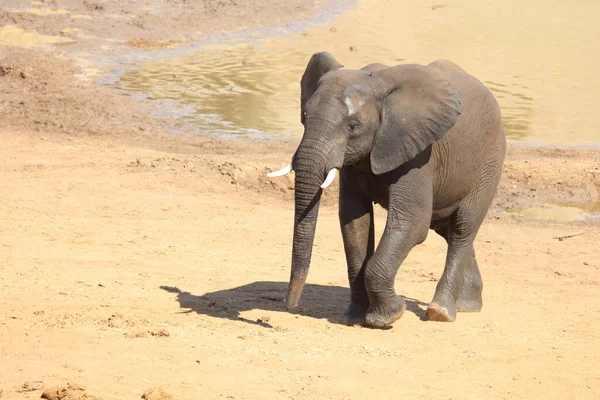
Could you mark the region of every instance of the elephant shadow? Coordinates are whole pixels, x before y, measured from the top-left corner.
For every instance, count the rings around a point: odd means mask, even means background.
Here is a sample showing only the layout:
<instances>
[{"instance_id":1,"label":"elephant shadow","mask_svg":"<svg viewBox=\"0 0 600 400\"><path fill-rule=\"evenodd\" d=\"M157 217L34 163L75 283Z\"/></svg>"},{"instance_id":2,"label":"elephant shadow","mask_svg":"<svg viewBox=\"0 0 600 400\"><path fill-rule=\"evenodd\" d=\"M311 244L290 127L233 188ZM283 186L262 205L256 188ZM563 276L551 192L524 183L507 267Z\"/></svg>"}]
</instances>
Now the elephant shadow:
<instances>
[{"instance_id":1,"label":"elephant shadow","mask_svg":"<svg viewBox=\"0 0 600 400\"><path fill-rule=\"evenodd\" d=\"M258 281L253 283L230 289L212 292L201 295L195 295L175 287L167 286L159 286L162 290L176 294L180 306L186 313L195 312L199 314L257 325L272 329L266 318L251 320L240 316L242 312L253 310L274 311L286 311L283 301L289 284L285 282ZM341 315L349 303L350 293L347 287L306 284L303 291L301 303L292 313L317 319L327 319L330 323L342 324ZM424 321L427 304L417 300L404 297L407 303L407 310L413 313Z\"/></svg>"}]
</instances>

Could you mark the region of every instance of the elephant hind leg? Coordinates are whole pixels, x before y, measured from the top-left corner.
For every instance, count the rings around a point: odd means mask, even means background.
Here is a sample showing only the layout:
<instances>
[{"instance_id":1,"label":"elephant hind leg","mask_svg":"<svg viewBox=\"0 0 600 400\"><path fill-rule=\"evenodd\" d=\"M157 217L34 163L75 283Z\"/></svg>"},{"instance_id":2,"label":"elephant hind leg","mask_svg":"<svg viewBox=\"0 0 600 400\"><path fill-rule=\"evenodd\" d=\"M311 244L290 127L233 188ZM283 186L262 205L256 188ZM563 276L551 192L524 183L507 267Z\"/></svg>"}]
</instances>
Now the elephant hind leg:
<instances>
[{"instance_id":1,"label":"elephant hind leg","mask_svg":"<svg viewBox=\"0 0 600 400\"><path fill-rule=\"evenodd\" d=\"M451 238L448 244L448 252L444 271L438 283L434 297L427 310L427 316L429 320L451 322L455 320L457 311L461 311L466 308L470 308L474 311L481 308L481 291L476 286L472 286L464 279L468 276L479 276L479 273L474 273L474 268L477 268L474 248L472 243L457 246ZM467 286L463 285L467 282Z\"/></svg>"},{"instance_id":2,"label":"elephant hind leg","mask_svg":"<svg viewBox=\"0 0 600 400\"><path fill-rule=\"evenodd\" d=\"M482 297L483 283L475 255L470 263L466 266L464 271L463 280L457 301L457 312L479 312L482 308Z\"/></svg>"},{"instance_id":3,"label":"elephant hind leg","mask_svg":"<svg viewBox=\"0 0 600 400\"><path fill-rule=\"evenodd\" d=\"M482 307L482 292L483 284L473 245L475 238L491 204L500 178L502 158L499 158L487 164L478 184L470 194L464 198L452 217L449 224L443 228L435 231L447 240L448 246L446 262L443 274L438 283L434 297L428 308L427 315L429 320L444 321L455 321L457 311L472 312L480 311Z\"/></svg>"},{"instance_id":4,"label":"elephant hind leg","mask_svg":"<svg viewBox=\"0 0 600 400\"><path fill-rule=\"evenodd\" d=\"M482 306L482 294L483 284L474 249L467 249L471 254L461 260L466 264L462 267L463 273L462 282L458 291L458 296L456 300L456 311L461 312L477 312L481 310ZM448 241L452 234L451 229L444 228L435 230L438 234ZM470 246L472 247L472 242Z\"/></svg>"}]
</instances>

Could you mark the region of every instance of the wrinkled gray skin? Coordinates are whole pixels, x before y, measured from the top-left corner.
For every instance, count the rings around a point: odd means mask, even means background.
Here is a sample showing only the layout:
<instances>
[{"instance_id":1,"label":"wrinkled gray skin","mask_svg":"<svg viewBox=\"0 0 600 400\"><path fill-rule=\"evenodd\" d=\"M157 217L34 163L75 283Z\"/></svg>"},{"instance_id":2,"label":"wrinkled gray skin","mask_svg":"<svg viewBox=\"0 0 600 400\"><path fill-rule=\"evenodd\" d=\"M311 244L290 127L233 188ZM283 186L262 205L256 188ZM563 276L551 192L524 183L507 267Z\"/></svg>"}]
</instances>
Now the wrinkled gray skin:
<instances>
[{"instance_id":1,"label":"wrinkled gray skin","mask_svg":"<svg viewBox=\"0 0 600 400\"><path fill-rule=\"evenodd\" d=\"M346 255L352 300L343 317L345 324L366 324L375 327L390 325L402 315L406 307L404 299L395 293L394 280L400 266L412 248L426 239L430 228L447 240L448 248L444 271L427 311L428 320L455 321L457 311L480 311L482 304L482 281L473 246L475 237L491 203L500 179L506 144L499 107L491 92L479 81L451 62L440 60L426 66L404 65L390 67L373 63L360 70L344 70L329 52L313 55L301 80L301 111L304 135L293 159L295 174L295 217L291 277L286 300L287 309L296 308L308 273L323 182L328 171L334 167L340 170L339 216ZM388 210L386 227L378 247L374 247L373 202Z\"/></svg>"}]
</instances>

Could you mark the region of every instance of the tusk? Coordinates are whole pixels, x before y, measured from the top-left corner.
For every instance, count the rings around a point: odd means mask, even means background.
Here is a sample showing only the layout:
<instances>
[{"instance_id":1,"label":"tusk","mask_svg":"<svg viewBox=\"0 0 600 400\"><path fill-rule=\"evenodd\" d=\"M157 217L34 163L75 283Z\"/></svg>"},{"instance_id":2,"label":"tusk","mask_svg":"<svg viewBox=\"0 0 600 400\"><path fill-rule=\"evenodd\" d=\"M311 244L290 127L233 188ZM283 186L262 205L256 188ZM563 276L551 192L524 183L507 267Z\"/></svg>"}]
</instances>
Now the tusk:
<instances>
[{"instance_id":1,"label":"tusk","mask_svg":"<svg viewBox=\"0 0 600 400\"><path fill-rule=\"evenodd\" d=\"M289 164L285 167L277 171L271 172L266 175L268 177L277 177L285 175L291 172L293 169L292 165L294 161L294 155L291 160L291 163Z\"/></svg>"},{"instance_id":2,"label":"tusk","mask_svg":"<svg viewBox=\"0 0 600 400\"><path fill-rule=\"evenodd\" d=\"M293 165L289 164L287 166L277 171L271 172L266 175L268 177L277 177L285 175L291 172L292 170L292 166Z\"/></svg>"},{"instance_id":3,"label":"tusk","mask_svg":"<svg viewBox=\"0 0 600 400\"><path fill-rule=\"evenodd\" d=\"M326 188L332 183L335 178L337 170L338 169L334 168L330 170L325 180L321 186L321 188Z\"/></svg>"}]
</instances>

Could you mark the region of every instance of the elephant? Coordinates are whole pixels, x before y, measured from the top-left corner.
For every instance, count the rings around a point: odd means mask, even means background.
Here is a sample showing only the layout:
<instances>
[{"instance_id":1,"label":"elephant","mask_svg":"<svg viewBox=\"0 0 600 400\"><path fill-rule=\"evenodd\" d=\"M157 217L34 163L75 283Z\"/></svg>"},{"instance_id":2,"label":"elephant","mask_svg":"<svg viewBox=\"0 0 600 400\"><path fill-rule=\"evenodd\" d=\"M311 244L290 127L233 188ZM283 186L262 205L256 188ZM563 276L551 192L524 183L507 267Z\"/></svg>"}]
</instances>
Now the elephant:
<instances>
[{"instance_id":1,"label":"elephant","mask_svg":"<svg viewBox=\"0 0 600 400\"><path fill-rule=\"evenodd\" d=\"M329 52L319 52L312 56L301 79L301 121L305 131L289 166L268 175L272 177L295 171L294 201L295 205L291 274L285 304L289 311L298 305L309 269L321 195L339 170L339 218L347 265L351 302L341 318L346 325L389 326L401 317L406 308L405 298L396 294L394 283L399 268L413 247L425 241L430 229L445 239L447 246L445 266L426 314L427 320L455 322L457 312L477 312L481 310L483 284L474 249L474 241L499 185L506 149L506 142L500 108L493 94L478 80L449 60L438 60L428 65L408 64L391 66L375 63L358 70L347 70ZM373 204L379 204L388 211L385 228L376 249L374 242Z\"/></svg>"}]
</instances>

